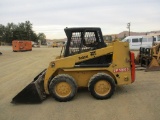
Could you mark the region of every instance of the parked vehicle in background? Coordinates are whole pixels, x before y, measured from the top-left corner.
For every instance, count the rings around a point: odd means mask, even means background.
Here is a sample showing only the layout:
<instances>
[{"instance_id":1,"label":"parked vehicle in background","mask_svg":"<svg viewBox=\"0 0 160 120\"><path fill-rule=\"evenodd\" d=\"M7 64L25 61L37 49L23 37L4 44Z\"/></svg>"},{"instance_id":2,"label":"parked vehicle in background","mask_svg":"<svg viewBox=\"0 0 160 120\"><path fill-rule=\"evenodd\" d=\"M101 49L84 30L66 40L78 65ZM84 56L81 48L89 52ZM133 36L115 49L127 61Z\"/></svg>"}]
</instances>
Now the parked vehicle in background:
<instances>
[{"instance_id":1,"label":"parked vehicle in background","mask_svg":"<svg viewBox=\"0 0 160 120\"><path fill-rule=\"evenodd\" d=\"M40 47L40 43L34 42L32 40L32 47L39 48Z\"/></svg>"},{"instance_id":2,"label":"parked vehicle in background","mask_svg":"<svg viewBox=\"0 0 160 120\"><path fill-rule=\"evenodd\" d=\"M129 42L129 48L132 49L137 49L138 51L139 47L140 49L141 43L143 36L129 36L127 37L121 41L124 42Z\"/></svg>"},{"instance_id":3,"label":"parked vehicle in background","mask_svg":"<svg viewBox=\"0 0 160 120\"><path fill-rule=\"evenodd\" d=\"M31 51L32 49L32 42L30 41L25 41L17 40L13 40L12 43L12 47L14 52L21 51Z\"/></svg>"},{"instance_id":4,"label":"parked vehicle in background","mask_svg":"<svg viewBox=\"0 0 160 120\"><path fill-rule=\"evenodd\" d=\"M53 41L52 47L55 48L53 47L58 47L58 43L54 42Z\"/></svg>"},{"instance_id":5,"label":"parked vehicle in background","mask_svg":"<svg viewBox=\"0 0 160 120\"><path fill-rule=\"evenodd\" d=\"M153 34L146 35L149 37L153 39L155 43L160 43L160 33L155 34L157 33Z\"/></svg>"},{"instance_id":6,"label":"parked vehicle in background","mask_svg":"<svg viewBox=\"0 0 160 120\"><path fill-rule=\"evenodd\" d=\"M121 41L124 42L129 42L129 46L131 50L139 50L141 46L142 47L151 48L153 43L153 37L149 36L129 36L127 37Z\"/></svg>"},{"instance_id":7,"label":"parked vehicle in background","mask_svg":"<svg viewBox=\"0 0 160 120\"><path fill-rule=\"evenodd\" d=\"M158 34L156 35L155 33L154 35L150 35L138 36L129 36L122 40L122 42L129 42L130 49L134 50L138 50L141 48L139 47L151 48L153 44L153 42L156 43L160 43L160 35Z\"/></svg>"},{"instance_id":8,"label":"parked vehicle in background","mask_svg":"<svg viewBox=\"0 0 160 120\"><path fill-rule=\"evenodd\" d=\"M141 42L141 46L139 47L142 47L151 48L153 44L153 38L149 36L143 36L142 39L143 40L139 42Z\"/></svg>"}]
</instances>

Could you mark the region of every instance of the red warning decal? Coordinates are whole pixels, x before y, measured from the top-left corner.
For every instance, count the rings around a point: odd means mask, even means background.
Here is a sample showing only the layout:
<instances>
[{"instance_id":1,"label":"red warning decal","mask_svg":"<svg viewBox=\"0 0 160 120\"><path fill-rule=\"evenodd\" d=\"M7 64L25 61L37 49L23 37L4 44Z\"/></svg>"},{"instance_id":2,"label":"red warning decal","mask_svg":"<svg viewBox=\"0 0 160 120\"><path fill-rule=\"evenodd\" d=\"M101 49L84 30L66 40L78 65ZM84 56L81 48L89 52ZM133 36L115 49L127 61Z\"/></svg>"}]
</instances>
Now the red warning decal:
<instances>
[{"instance_id":1,"label":"red warning decal","mask_svg":"<svg viewBox=\"0 0 160 120\"><path fill-rule=\"evenodd\" d=\"M119 72L125 72L129 71L129 68L118 68L113 70L114 73Z\"/></svg>"}]
</instances>

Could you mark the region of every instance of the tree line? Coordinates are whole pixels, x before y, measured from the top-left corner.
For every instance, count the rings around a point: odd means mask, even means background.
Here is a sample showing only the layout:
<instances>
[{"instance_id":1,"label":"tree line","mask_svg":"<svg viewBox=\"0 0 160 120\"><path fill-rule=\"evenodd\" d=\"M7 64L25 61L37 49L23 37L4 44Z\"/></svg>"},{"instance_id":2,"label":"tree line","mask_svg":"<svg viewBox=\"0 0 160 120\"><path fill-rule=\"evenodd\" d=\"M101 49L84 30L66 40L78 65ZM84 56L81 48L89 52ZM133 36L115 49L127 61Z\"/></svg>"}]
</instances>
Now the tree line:
<instances>
[{"instance_id":1,"label":"tree line","mask_svg":"<svg viewBox=\"0 0 160 120\"><path fill-rule=\"evenodd\" d=\"M26 22L22 22L17 24L12 23L8 23L6 26L1 24L0 25L0 41L6 43L12 43L13 40L32 40L30 41L38 42L38 40L41 40L41 42L44 42L46 37L44 33L39 33L37 34L33 31L31 22L29 21L24 21Z\"/></svg>"}]
</instances>

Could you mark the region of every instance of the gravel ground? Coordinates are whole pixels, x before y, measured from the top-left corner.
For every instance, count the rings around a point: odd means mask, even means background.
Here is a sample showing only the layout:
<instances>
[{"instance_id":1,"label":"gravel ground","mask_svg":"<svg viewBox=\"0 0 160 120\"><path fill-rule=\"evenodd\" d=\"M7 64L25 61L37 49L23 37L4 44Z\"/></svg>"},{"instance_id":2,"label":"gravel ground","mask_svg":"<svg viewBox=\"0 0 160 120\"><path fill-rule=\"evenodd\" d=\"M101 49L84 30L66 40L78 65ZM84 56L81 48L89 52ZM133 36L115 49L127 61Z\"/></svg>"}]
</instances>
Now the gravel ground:
<instances>
[{"instance_id":1,"label":"gravel ground","mask_svg":"<svg viewBox=\"0 0 160 120\"><path fill-rule=\"evenodd\" d=\"M0 46L0 51L4 54L0 56L0 120L62 120L160 120L160 114L159 116L160 108L160 71L152 72L136 71L136 80L133 84L124 86L118 86L114 94L111 99L105 100L97 100L93 98L87 90L79 90L77 94L73 100L69 102L58 102L50 97L46 100L40 104L19 104L17 105L10 103L13 97L32 81L35 76L48 66L50 61L54 60L55 56L59 55L61 48L35 48L31 51L25 52L12 52L12 47Z\"/></svg>"}]
</instances>

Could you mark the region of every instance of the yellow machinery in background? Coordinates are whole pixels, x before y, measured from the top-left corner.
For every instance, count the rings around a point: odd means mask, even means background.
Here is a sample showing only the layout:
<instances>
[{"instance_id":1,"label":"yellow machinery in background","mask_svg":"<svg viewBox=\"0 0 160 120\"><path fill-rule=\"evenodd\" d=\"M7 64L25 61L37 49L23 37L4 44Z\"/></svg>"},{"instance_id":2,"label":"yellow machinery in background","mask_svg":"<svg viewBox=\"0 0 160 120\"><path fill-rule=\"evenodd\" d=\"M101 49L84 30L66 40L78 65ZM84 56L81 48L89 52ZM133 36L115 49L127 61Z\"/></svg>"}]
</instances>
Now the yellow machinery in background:
<instances>
[{"instance_id":1,"label":"yellow machinery in background","mask_svg":"<svg viewBox=\"0 0 160 120\"><path fill-rule=\"evenodd\" d=\"M55 48L53 47L58 47L58 43L57 42L53 42L52 47Z\"/></svg>"},{"instance_id":2,"label":"yellow machinery in background","mask_svg":"<svg viewBox=\"0 0 160 120\"><path fill-rule=\"evenodd\" d=\"M160 43L158 43L154 44L151 48L147 48L141 47L139 51L139 53L136 58L135 61L136 64L140 64L141 66L146 68L145 71L159 71L160 69Z\"/></svg>"},{"instance_id":3,"label":"yellow machinery in background","mask_svg":"<svg viewBox=\"0 0 160 120\"><path fill-rule=\"evenodd\" d=\"M43 70L38 76L34 78L34 80L12 99L12 103L33 103L42 102L46 97L46 96L50 95L57 100L63 102L69 101L69 100L73 99L77 92L78 88L84 87L88 89L93 97L97 99L108 99L113 95L115 91L116 85L125 85L133 83L135 79L135 74L134 53L130 52L129 48L129 44L127 42L123 42L115 41L107 46L106 45L103 39L101 29L99 28L93 28L86 27L82 28L64 28L67 38L67 42L64 48L63 54L58 57L53 61L51 61L47 69Z\"/></svg>"}]
</instances>

